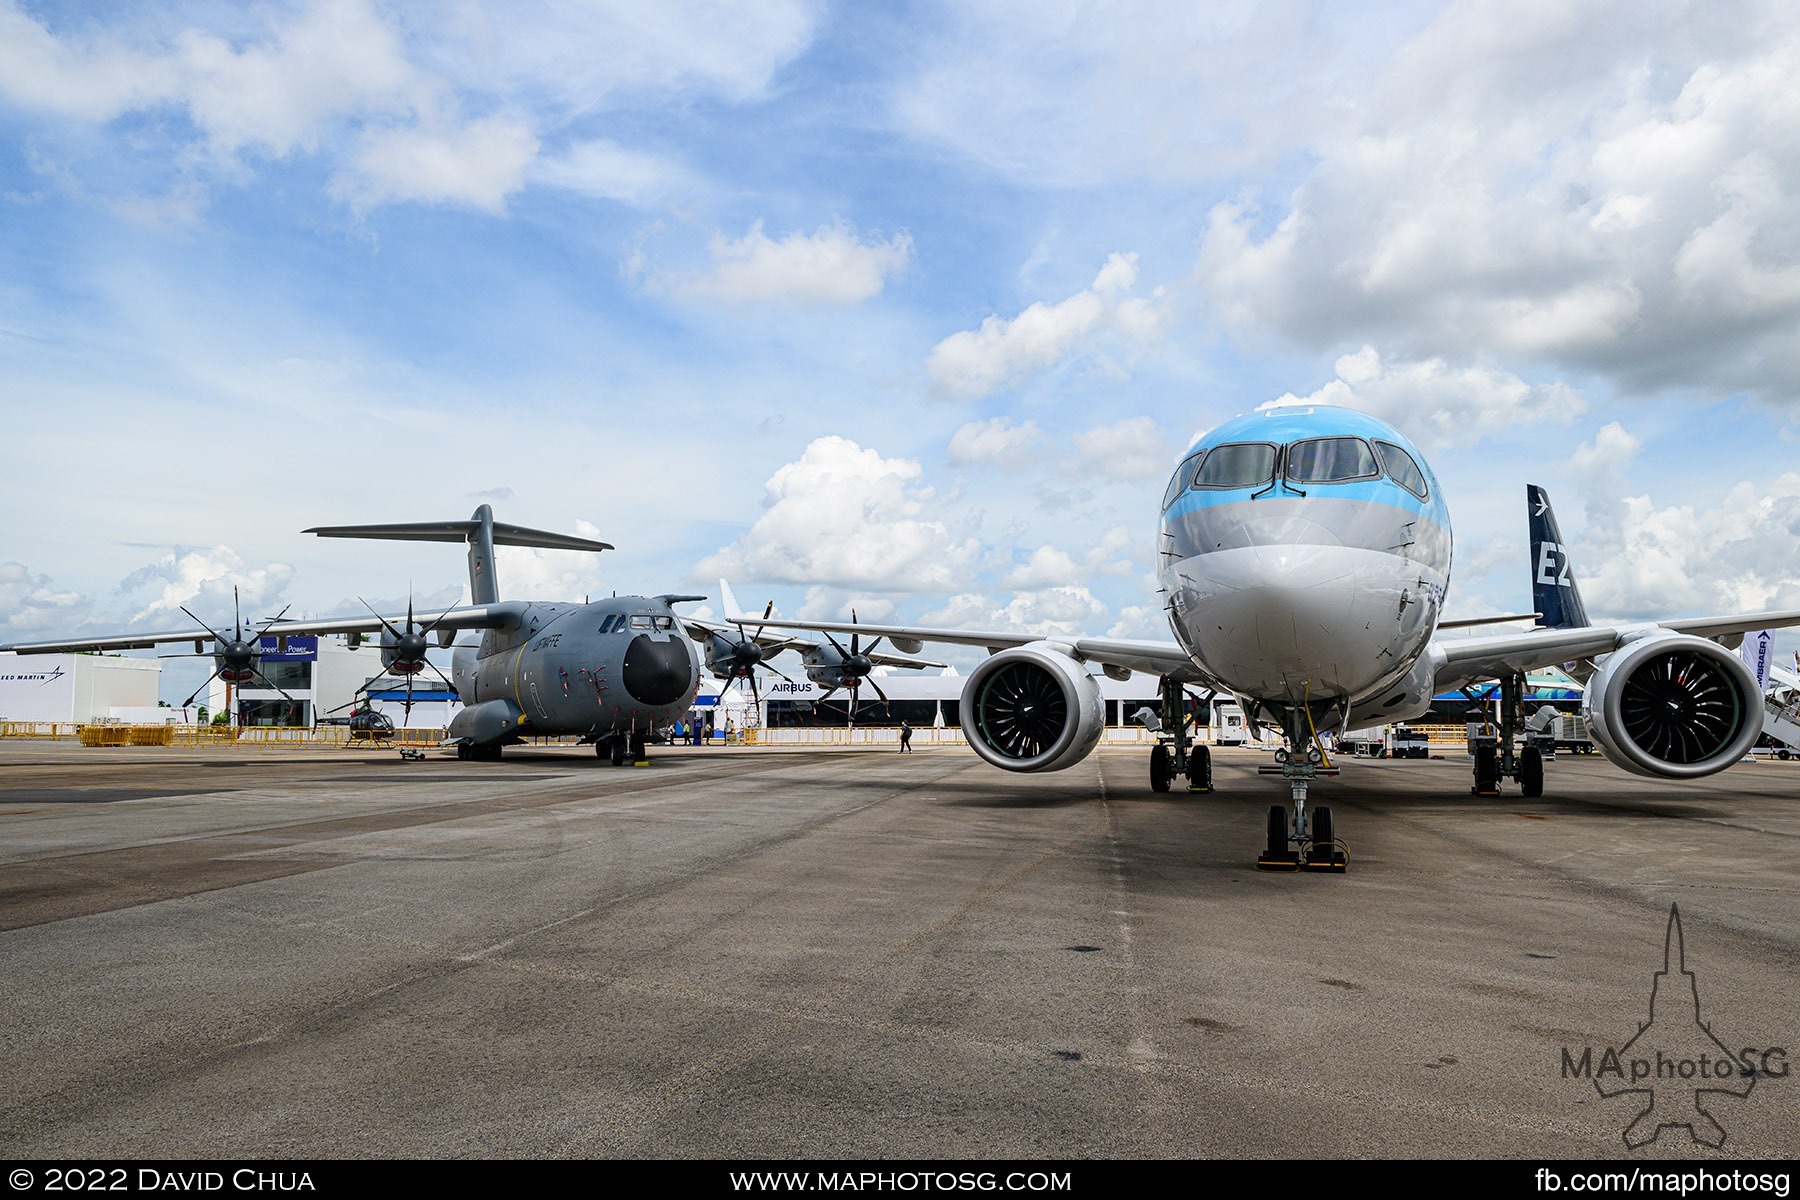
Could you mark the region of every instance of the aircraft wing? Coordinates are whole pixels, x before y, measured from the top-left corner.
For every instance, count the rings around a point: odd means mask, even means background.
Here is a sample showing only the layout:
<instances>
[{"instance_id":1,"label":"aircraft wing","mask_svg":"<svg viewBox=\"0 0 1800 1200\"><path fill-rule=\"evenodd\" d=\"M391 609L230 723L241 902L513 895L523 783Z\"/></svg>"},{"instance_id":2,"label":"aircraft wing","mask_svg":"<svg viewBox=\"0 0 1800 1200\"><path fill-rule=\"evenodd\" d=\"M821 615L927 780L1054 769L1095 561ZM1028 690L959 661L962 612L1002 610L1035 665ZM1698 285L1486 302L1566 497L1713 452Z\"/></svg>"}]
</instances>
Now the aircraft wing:
<instances>
[{"instance_id":1,"label":"aircraft wing","mask_svg":"<svg viewBox=\"0 0 1800 1200\"><path fill-rule=\"evenodd\" d=\"M727 625L694 619L684 619L684 624L690 637L698 643L714 633L729 638L750 637L768 655L791 649L804 654L820 647L823 643L794 635L773 633L762 627L753 632L741 630L734 624ZM865 654L873 664L900 668L917 669L928 667L945 667L945 663L879 652ZM870 634L878 631L868 625L843 626L853 633ZM745 620L744 625L763 625L762 620ZM781 623L769 622L771 629ZM799 628L812 628L808 626L793 626Z\"/></svg>"},{"instance_id":2,"label":"aircraft wing","mask_svg":"<svg viewBox=\"0 0 1800 1200\"><path fill-rule=\"evenodd\" d=\"M411 615L411 621L418 628L436 630L505 629L515 627L528 604L518 601L503 601L490 604L474 605ZM261 636L307 635L343 633L377 633L390 626L403 627L409 618L404 613L384 617L369 613L361 615L278 622L259 629Z\"/></svg>"},{"instance_id":3,"label":"aircraft wing","mask_svg":"<svg viewBox=\"0 0 1800 1200\"><path fill-rule=\"evenodd\" d=\"M1079 637L1071 638L1013 631L985 631L853 622L803 622L769 619L728 610L727 617L732 623L825 633L885 636L903 650L927 642L984 647L989 653L1046 640L1068 647L1077 659L1164 676L1183 681L1200 681L1204 679L1185 652L1176 643ZM729 610L735 610L735 601L728 586L721 590Z\"/></svg>"},{"instance_id":4,"label":"aircraft wing","mask_svg":"<svg viewBox=\"0 0 1800 1200\"><path fill-rule=\"evenodd\" d=\"M24 654L63 653L151 648L157 645L215 640L213 631L197 625L181 630L110 635L0 645L0 650ZM390 625L400 627L408 620L403 613L385 618L370 614L355 616L273 622L243 630L258 636L286 636L343 633L378 633ZM515 602L470 606L412 615L416 627L443 630L506 628L517 621L523 605Z\"/></svg>"},{"instance_id":5,"label":"aircraft wing","mask_svg":"<svg viewBox=\"0 0 1800 1200\"><path fill-rule=\"evenodd\" d=\"M1435 686L1439 691L1454 688L1463 684L1609 653L1620 648L1629 637L1658 629L1705 638L1721 638L1757 630L1800 625L1800 609L1720 617L1688 618L1665 621L1591 625L1560 629L1538 629L1508 634L1438 640L1432 649L1437 658Z\"/></svg>"},{"instance_id":6,"label":"aircraft wing","mask_svg":"<svg viewBox=\"0 0 1800 1200\"><path fill-rule=\"evenodd\" d=\"M690 618L679 618L689 638L698 643L703 643L709 637L715 635L730 639L750 638L759 648L771 654L790 648L805 650L814 644L806 639L784 634L772 633L759 629L754 632L739 629L731 625Z\"/></svg>"},{"instance_id":7,"label":"aircraft wing","mask_svg":"<svg viewBox=\"0 0 1800 1200\"><path fill-rule=\"evenodd\" d=\"M178 631L109 635L53 641L25 642L0 645L0 651L23 654L99 652L104 651L149 648L162 644L213 640L213 633L197 626Z\"/></svg>"}]
</instances>

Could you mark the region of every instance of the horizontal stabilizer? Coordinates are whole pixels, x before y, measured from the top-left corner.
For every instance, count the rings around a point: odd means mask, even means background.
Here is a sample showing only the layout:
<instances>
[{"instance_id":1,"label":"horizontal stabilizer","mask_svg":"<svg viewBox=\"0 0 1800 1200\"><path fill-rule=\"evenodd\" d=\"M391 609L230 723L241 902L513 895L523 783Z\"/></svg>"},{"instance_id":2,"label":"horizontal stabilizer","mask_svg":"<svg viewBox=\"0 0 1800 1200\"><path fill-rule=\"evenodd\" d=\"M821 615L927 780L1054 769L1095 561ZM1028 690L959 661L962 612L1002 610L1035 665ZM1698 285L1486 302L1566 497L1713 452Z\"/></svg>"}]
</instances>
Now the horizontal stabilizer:
<instances>
[{"instance_id":1,"label":"horizontal stabilizer","mask_svg":"<svg viewBox=\"0 0 1800 1200\"><path fill-rule=\"evenodd\" d=\"M387 540L464 542L481 529L481 522L476 520L393 523L310 528L302 532L328 537ZM611 544L572 535L534 529L493 521L493 544L549 549L600 551L614 549Z\"/></svg>"}]
</instances>

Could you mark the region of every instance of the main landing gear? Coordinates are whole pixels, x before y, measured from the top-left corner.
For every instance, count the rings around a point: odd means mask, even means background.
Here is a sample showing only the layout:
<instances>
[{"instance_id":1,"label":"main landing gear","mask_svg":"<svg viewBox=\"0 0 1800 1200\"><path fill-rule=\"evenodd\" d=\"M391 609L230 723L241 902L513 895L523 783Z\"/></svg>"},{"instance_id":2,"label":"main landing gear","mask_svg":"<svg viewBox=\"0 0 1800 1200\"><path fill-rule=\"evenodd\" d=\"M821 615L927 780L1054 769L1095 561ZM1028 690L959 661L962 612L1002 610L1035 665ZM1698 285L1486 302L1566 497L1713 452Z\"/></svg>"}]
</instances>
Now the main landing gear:
<instances>
[{"instance_id":1,"label":"main landing gear","mask_svg":"<svg viewBox=\"0 0 1800 1200\"><path fill-rule=\"evenodd\" d=\"M634 766L648 766L648 759L645 735L634 731L628 736L620 733L599 738L594 743L596 755L609 760L610 765L615 767L624 765L628 757Z\"/></svg>"},{"instance_id":2,"label":"main landing gear","mask_svg":"<svg viewBox=\"0 0 1800 1200\"><path fill-rule=\"evenodd\" d=\"M1277 766L1260 768L1265 775L1279 773L1291 789L1291 812L1276 804L1268 812L1266 846L1256 865L1259 870L1344 873L1348 860L1344 845L1336 839L1330 807L1320 806L1308 813L1306 802L1309 785L1316 778L1337 776L1339 768L1329 765L1311 732L1311 724L1304 708L1284 712L1287 746L1276 751Z\"/></svg>"},{"instance_id":3,"label":"main landing gear","mask_svg":"<svg viewBox=\"0 0 1800 1200\"><path fill-rule=\"evenodd\" d=\"M1481 796L1500 796L1500 780L1509 778L1518 782L1523 797L1534 798L1543 796L1544 782L1543 753L1528 733L1523 749L1515 750L1515 741L1522 724L1525 678L1521 673L1501 677L1500 718L1497 737L1491 734L1476 735L1473 748L1474 778L1471 794Z\"/></svg>"},{"instance_id":4,"label":"main landing gear","mask_svg":"<svg viewBox=\"0 0 1800 1200\"><path fill-rule=\"evenodd\" d=\"M1188 724L1184 691L1181 683L1164 678L1161 682L1162 711L1167 717L1158 744L1152 748L1150 767L1151 786L1155 792L1169 793L1175 778L1185 776L1189 793L1209 793L1213 790L1210 748L1203 744L1189 744Z\"/></svg>"}]
</instances>

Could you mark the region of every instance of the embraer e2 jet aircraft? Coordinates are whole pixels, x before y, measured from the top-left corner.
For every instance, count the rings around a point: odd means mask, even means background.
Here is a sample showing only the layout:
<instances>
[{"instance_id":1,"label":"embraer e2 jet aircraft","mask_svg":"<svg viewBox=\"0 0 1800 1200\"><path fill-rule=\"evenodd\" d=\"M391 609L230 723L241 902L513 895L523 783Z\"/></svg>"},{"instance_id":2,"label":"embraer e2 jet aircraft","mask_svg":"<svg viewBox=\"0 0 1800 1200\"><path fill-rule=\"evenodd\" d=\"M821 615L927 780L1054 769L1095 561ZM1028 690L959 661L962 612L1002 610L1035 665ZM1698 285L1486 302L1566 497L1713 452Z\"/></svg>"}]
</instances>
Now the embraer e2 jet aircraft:
<instances>
[{"instance_id":1,"label":"embraer e2 jet aircraft","mask_svg":"<svg viewBox=\"0 0 1800 1200\"><path fill-rule=\"evenodd\" d=\"M1210 751L1187 740L1182 687L1194 682L1237 697L1247 715L1276 723L1285 738L1274 767L1289 787L1291 806L1270 808L1263 867L1342 870L1346 860L1327 808L1306 809L1310 784L1334 773L1317 733L1415 718L1443 691L1497 678L1508 701L1502 745L1476 754L1477 789L1490 790L1504 773L1530 794L1542 793L1542 766L1533 749L1515 758L1510 739L1527 670L1571 662L1587 677L1586 710L1597 741L1612 761L1639 774L1681 778L1702 777L1738 761L1760 733L1761 703L1754 677L1730 648L1748 630L1800 624L1800 612L1589 626L1561 558L1535 598L1545 614L1561 595L1560 617L1530 631L1445 639L1439 617L1451 571L1452 537L1448 512L1426 461L1401 433L1371 416L1342 408L1279 406L1233 419L1199 438L1177 468L1163 497L1157 555L1160 589L1175 643L867 624L856 626L914 654L924 642L980 645L992 652L963 686L959 717L969 743L987 762L1015 772L1066 769L1092 752L1104 727L1104 706L1089 663L1120 679L1134 669L1159 675L1169 739L1151 752L1151 783L1160 792L1184 774L1190 791L1211 791ZM767 621L740 613L726 588L729 621L822 631L849 631L846 623ZM1534 568L1563 549L1534 545ZM1454 624L1480 625L1527 618L1496 617Z\"/></svg>"}]
</instances>

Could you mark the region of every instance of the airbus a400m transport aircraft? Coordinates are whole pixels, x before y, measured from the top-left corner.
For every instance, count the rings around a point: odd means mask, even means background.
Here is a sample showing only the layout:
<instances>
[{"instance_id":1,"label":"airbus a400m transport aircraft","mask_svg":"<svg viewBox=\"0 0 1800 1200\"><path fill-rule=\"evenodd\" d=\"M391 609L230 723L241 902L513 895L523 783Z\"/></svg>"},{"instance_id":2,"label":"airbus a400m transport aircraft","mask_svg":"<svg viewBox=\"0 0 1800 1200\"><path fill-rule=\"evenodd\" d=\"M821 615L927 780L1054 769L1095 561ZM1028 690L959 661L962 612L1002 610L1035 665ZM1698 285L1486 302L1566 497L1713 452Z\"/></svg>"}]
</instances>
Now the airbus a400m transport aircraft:
<instances>
[{"instance_id":1,"label":"airbus a400m transport aircraft","mask_svg":"<svg viewBox=\"0 0 1800 1200\"><path fill-rule=\"evenodd\" d=\"M1168 736L1151 751L1151 784L1159 792L1185 774L1189 791L1211 791L1210 749L1188 742L1183 692L1190 682L1237 696L1247 715L1276 723L1286 744L1274 754L1292 803L1270 808L1262 867L1342 870L1347 860L1326 806L1307 811L1308 787L1335 772L1317 733L1416 718L1438 693L1486 680L1500 680L1503 698L1501 738L1475 755L1476 791L1493 792L1502 776L1516 779L1527 796L1543 792L1542 761L1537 749L1513 750L1526 671L1563 663L1586 681L1585 714L1597 742L1612 762L1638 774L1679 778L1704 777L1741 759L1760 733L1762 704L1754 676L1732 650L1746 631L1800 623L1800 611L1642 623L1588 625L1545 494L1530 488L1536 629L1444 639L1443 629L1529 618L1439 622L1453 557L1450 520L1435 478L1419 451L1396 430L1371 416L1342 408L1283 406L1236 418L1200 437L1176 469L1163 497L1157 554L1161 596L1174 643L890 625L772 621L743 614L725 587L728 621L885 636L908 654L931 642L985 646L991 653L964 684L959 714L968 742L983 759L1011 771L1069 768L1096 748L1105 712L1089 663L1120 679L1133 670L1159 675Z\"/></svg>"},{"instance_id":2,"label":"airbus a400m transport aircraft","mask_svg":"<svg viewBox=\"0 0 1800 1200\"><path fill-rule=\"evenodd\" d=\"M384 667L409 674L422 666L430 635L446 648L459 630L483 630L478 646L456 646L452 664L453 683L465 706L452 720L446 736L461 758L498 760L505 744L538 735L579 735L618 766L628 753L642 763L648 733L673 723L692 703L699 685L699 663L672 604L704 598L678 595L612 597L583 604L500 600L494 567L495 545L597 551L611 549L608 543L495 522L485 503L466 521L321 527L306 531L322 536L467 543L471 605L401 619L374 615L299 621L270 621L248 632L240 620L229 639L201 626L212 639L216 670L241 679L253 678L262 637L280 641L291 635L343 633L356 642L364 635L379 634ZM3 646L20 654L122 649L192 641L198 654L206 638L193 629Z\"/></svg>"}]
</instances>

